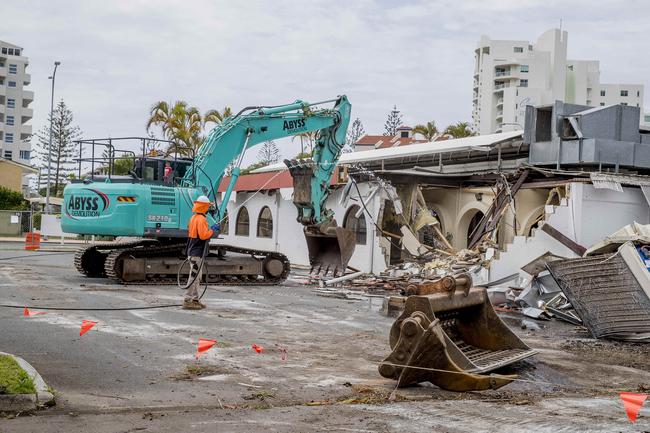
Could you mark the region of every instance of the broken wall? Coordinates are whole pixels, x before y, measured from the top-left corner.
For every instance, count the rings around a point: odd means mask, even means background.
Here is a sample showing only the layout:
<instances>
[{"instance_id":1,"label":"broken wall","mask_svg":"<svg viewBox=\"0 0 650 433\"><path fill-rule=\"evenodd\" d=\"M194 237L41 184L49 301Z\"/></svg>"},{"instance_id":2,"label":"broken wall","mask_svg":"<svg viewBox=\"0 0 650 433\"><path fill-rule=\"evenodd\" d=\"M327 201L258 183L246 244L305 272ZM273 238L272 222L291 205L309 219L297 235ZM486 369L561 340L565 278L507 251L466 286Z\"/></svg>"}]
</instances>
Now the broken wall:
<instances>
[{"instance_id":1,"label":"broken wall","mask_svg":"<svg viewBox=\"0 0 650 433\"><path fill-rule=\"evenodd\" d=\"M423 190L423 194L428 206L436 210L439 216L443 233L450 234L452 245L458 249L465 248L472 218L479 212L485 214L494 199L493 189L486 187L473 187L471 188L431 188ZM504 245L512 241L516 234L525 234L543 212L549 189L522 189L515 196L516 218L511 210L507 211L498 228L498 236L500 244Z\"/></svg>"}]
</instances>

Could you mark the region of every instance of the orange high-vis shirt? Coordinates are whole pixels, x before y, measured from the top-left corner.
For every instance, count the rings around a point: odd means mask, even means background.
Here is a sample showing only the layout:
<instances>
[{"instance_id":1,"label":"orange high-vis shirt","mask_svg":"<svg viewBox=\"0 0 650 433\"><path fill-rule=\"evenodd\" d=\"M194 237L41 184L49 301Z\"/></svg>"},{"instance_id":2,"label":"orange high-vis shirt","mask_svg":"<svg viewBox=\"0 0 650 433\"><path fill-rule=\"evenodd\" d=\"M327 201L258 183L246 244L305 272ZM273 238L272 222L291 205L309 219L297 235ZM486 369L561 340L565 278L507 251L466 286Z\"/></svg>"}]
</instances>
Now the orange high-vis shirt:
<instances>
[{"instance_id":1,"label":"orange high-vis shirt","mask_svg":"<svg viewBox=\"0 0 650 433\"><path fill-rule=\"evenodd\" d=\"M210 229L206 218L204 214L194 214L191 218L188 225L188 236L195 239L208 240L213 236L213 230Z\"/></svg>"}]
</instances>

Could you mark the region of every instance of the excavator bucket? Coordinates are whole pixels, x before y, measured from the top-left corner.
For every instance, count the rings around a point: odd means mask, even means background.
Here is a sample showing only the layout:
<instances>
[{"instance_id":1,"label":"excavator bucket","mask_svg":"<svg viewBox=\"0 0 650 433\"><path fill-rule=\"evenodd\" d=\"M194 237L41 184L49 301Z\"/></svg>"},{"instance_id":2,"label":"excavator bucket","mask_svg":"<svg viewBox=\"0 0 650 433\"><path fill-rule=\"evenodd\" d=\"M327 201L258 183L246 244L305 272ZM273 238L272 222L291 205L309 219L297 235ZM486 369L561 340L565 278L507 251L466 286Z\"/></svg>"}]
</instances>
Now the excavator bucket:
<instances>
[{"instance_id":1,"label":"excavator bucket","mask_svg":"<svg viewBox=\"0 0 650 433\"><path fill-rule=\"evenodd\" d=\"M517 375L487 375L483 374L534 355L536 351L530 348L509 329L496 314L489 301L486 290L482 288L464 288L458 291L447 287L439 292L420 296L410 296L406 302L404 311L397 319L390 330L390 346L393 352L378 366L381 376L397 380L397 386L402 387L428 381L443 389L454 391L464 391L497 389L516 379Z\"/></svg>"},{"instance_id":2,"label":"excavator bucket","mask_svg":"<svg viewBox=\"0 0 650 433\"><path fill-rule=\"evenodd\" d=\"M305 229L305 234L312 273L324 275L330 274L335 277L344 273L356 246L356 237L354 232L348 229L337 227L330 227L325 234L318 230Z\"/></svg>"},{"instance_id":3,"label":"excavator bucket","mask_svg":"<svg viewBox=\"0 0 650 433\"><path fill-rule=\"evenodd\" d=\"M336 221L331 219L319 224L315 224L309 219L302 221L300 216L298 220L306 226L304 231L307 243L311 268L312 273L324 276L330 274L334 276L341 275L345 272L348 263L354 251L356 244L355 234L351 230L336 226ZM311 160L300 161L296 160L284 160L293 179L294 190L293 195L293 201L302 216L306 210L314 213L314 199L312 185L315 163Z\"/></svg>"}]
</instances>

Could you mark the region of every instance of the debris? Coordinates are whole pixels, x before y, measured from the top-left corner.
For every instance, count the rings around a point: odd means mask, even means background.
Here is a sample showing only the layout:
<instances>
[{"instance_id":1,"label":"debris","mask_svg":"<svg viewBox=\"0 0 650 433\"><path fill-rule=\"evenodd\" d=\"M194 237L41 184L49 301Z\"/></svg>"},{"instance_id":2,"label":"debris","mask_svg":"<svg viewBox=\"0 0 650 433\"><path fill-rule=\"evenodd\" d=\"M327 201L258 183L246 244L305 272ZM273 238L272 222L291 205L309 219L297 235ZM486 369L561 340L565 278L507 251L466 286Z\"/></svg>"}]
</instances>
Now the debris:
<instances>
[{"instance_id":1,"label":"debris","mask_svg":"<svg viewBox=\"0 0 650 433\"><path fill-rule=\"evenodd\" d=\"M580 245L547 223L544 223L540 229L568 248L570 250L579 256L583 256L587 250L584 246Z\"/></svg>"},{"instance_id":2,"label":"debris","mask_svg":"<svg viewBox=\"0 0 650 433\"><path fill-rule=\"evenodd\" d=\"M525 316L530 317L536 319L546 320L550 320L552 318L543 310L538 308L532 307L527 307L522 309L522 312Z\"/></svg>"},{"instance_id":3,"label":"debris","mask_svg":"<svg viewBox=\"0 0 650 433\"><path fill-rule=\"evenodd\" d=\"M630 256L630 248L635 255L630 258L632 266L645 267L632 243L622 245L617 253L562 260L549 263L548 268L568 299L575 308L577 314L593 337L642 342L650 342L650 298L638 280L624 256ZM650 281L647 270L644 275Z\"/></svg>"},{"instance_id":4,"label":"debris","mask_svg":"<svg viewBox=\"0 0 650 433\"><path fill-rule=\"evenodd\" d=\"M360 272L357 272L341 276L342 277L333 278L326 280L320 280L322 284L322 286L333 285L337 283L354 279L363 275L364 275L364 272L358 271Z\"/></svg>"}]
</instances>

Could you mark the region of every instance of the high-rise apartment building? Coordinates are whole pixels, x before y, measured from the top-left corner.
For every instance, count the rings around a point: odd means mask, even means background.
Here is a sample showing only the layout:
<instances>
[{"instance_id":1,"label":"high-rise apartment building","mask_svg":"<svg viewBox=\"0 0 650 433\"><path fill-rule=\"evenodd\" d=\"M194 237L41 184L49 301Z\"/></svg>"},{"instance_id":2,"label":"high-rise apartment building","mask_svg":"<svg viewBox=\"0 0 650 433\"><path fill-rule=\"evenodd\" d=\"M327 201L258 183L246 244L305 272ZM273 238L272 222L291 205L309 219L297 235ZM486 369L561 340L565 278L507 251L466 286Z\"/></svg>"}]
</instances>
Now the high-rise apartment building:
<instances>
[{"instance_id":1,"label":"high-rise apartment building","mask_svg":"<svg viewBox=\"0 0 650 433\"><path fill-rule=\"evenodd\" d=\"M31 78L27 70L29 64L28 58L24 56L23 49L15 45L0 40L0 157L29 165L31 148L30 139L32 132L32 127L29 123L33 116L33 111L30 105L34 99L34 93L25 88L30 84Z\"/></svg>"},{"instance_id":2,"label":"high-rise apartment building","mask_svg":"<svg viewBox=\"0 0 650 433\"><path fill-rule=\"evenodd\" d=\"M567 32L556 29L551 29L542 34L534 44L528 41L502 40L493 40L483 35L475 52L472 124L476 133L485 134L522 129L526 105L541 105L550 104L557 100L583 105L596 106L612 105L621 103L640 107L643 113L643 85L635 84L600 84L600 73L599 60L567 60Z\"/></svg>"}]
</instances>

